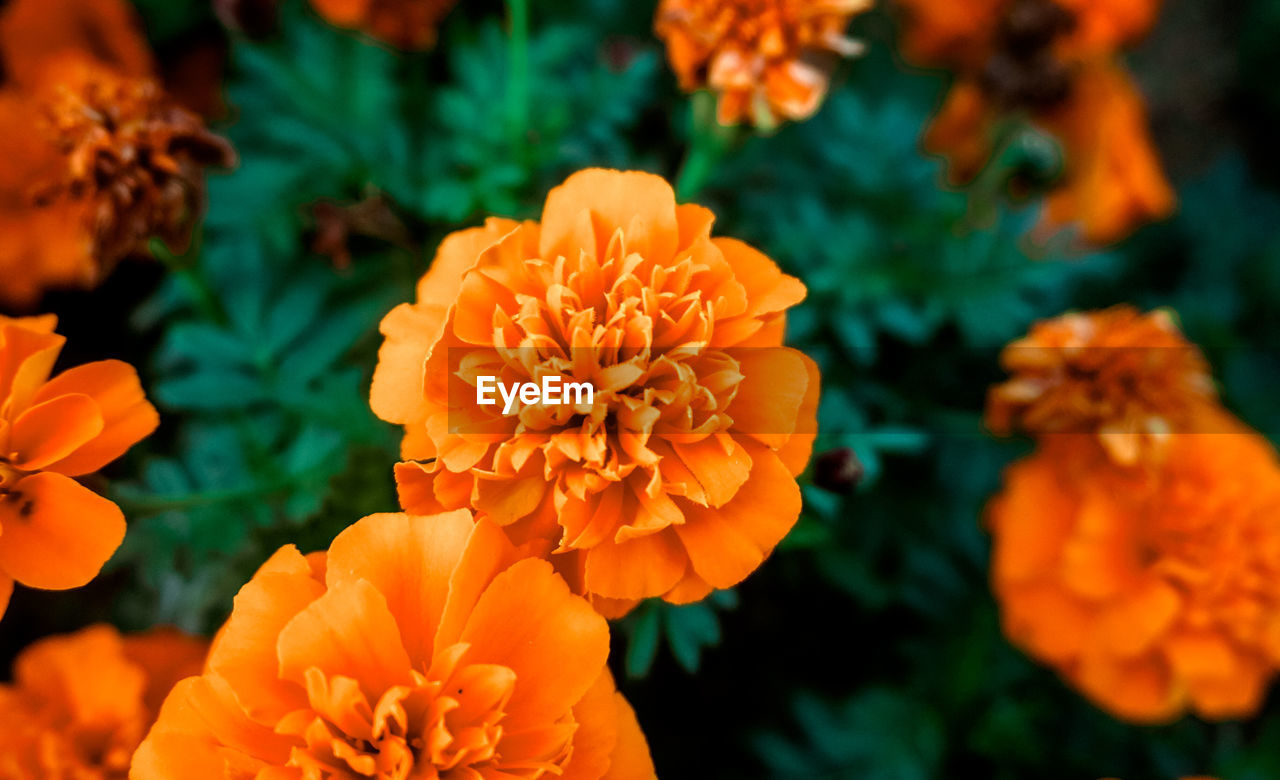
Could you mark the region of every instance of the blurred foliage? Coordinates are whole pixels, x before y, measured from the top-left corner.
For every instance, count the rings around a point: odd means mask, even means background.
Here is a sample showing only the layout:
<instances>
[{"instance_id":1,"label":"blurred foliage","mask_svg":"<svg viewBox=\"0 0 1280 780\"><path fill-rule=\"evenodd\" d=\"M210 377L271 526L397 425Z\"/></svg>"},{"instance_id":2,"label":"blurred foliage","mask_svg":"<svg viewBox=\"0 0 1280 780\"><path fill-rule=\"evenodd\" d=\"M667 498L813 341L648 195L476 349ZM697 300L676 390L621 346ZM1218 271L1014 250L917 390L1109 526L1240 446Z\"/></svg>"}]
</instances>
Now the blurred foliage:
<instances>
[{"instance_id":1,"label":"blurred foliage","mask_svg":"<svg viewBox=\"0 0 1280 780\"><path fill-rule=\"evenodd\" d=\"M162 429L133 453L111 491L130 517L130 532L107 577L114 619L127 627L166 622L209 633L225 617L236 588L282 543L317 550L355 518L396 506L391 474L399 433L374 419L366 402L382 312L408 298L442 235L491 215L534 217L547 189L581 166L639 167L680 180L687 196L714 208L718 233L749 240L807 283L810 298L789 317L790 339L823 366L820 450L850 446L866 470L856 490L837 495L804 478L805 514L770 562L739 587L692 606L642 603L617 630L613 665L638 712L663 777L816 777L915 780L964 777L1159 780L1214 771L1227 780L1280 778L1280 709L1273 705L1251 723L1210 725L1191 719L1160 728L1128 728L1097 711L1004 641L986 579L988 543L979 518L1004 466L1028 446L989 438L980 423L985 388L998 377L997 350L1039 317L1124 301L1176 309L1189 336L1205 347L1229 404L1266 434L1280 431L1274 334L1280 333L1280 214L1274 130L1280 123L1277 4L1264 0L1242 3L1234 101L1223 100L1233 151L1178 183L1180 213L1108 252L1082 255L1064 244L1032 245L1025 238L1036 204L1010 208L1000 190L1011 180L1052 170L1057 153L1035 134L1014 132L986 175L964 193L944 186L941 163L920 153L919 133L945 88L945 76L909 70L893 58L893 20L882 12L858 19L853 30L870 43L868 57L841 65L826 105L813 119L764 136L713 133L677 89L649 28L654 4L605 0L536 3L526 48L515 47L500 2L460 3L432 53L403 55L322 24L301 0L284 1L278 34L259 41L232 33L225 85L230 118L220 126L240 152L239 168L211 181L208 215L195 247L184 257L161 256L170 272L132 315L147 384L164 417ZM317 202L349 203L383 196L406 229L407 239L353 238L351 268L339 270L311 250ZM205 1L137 0L159 52L218 29ZM1206 0L1171 3L1163 24L1177 34L1186 7Z\"/></svg>"}]
</instances>

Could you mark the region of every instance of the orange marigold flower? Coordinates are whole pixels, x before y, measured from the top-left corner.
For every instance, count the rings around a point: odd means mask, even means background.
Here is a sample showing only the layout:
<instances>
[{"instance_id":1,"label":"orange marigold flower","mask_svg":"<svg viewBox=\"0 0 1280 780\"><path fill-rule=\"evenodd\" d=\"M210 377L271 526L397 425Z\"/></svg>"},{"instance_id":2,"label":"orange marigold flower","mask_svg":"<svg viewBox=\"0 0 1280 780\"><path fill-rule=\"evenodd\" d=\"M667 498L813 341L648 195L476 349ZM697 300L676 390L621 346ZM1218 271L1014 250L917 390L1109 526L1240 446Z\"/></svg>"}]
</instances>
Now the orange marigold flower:
<instances>
[{"instance_id":1,"label":"orange marigold flower","mask_svg":"<svg viewBox=\"0 0 1280 780\"><path fill-rule=\"evenodd\" d=\"M803 299L806 289L761 253L734 238L711 238L712 214L698 205L678 205L666 181L646 173L591 170L575 174L548 196L540 223L491 219L482 227L453 233L441 245L432 269L419 281L417 303L398 306L382 321L383 343L371 393L371 405L380 418L406 426L397 480L405 511L424 513L468 507L498 524L530 555L549 556L576 591L587 593L609 615L620 614L638 599L657 596L682 604L739 582L760 565L798 518L801 500L794 477L805 468L814 438L819 378L816 365L800 352L782 346L786 309ZM477 377L487 373L509 384L554 376L595 387L593 403L570 406L522 405L516 412L475 404Z\"/></svg>"},{"instance_id":2,"label":"orange marigold flower","mask_svg":"<svg viewBox=\"0 0 1280 780\"><path fill-rule=\"evenodd\" d=\"M1167 309L1144 314L1124 305L1097 312L1073 313L1037 323L1027 336L1008 345L1001 354L1001 364L1013 377L990 390L985 420L992 431L1003 436L1019 430L1037 435L1072 433L1096 434L1108 455L1118 463L1131 464L1164 444L1174 432L1209 432L1202 427L1217 420L1217 398L1209 369L1200 351L1183 337Z\"/></svg>"},{"instance_id":3,"label":"orange marigold flower","mask_svg":"<svg viewBox=\"0 0 1280 780\"><path fill-rule=\"evenodd\" d=\"M14 581L36 588L59 590L80 587L93 578L122 541L126 524L118 506L72 479L101 469L155 429L159 415L145 398L135 370L124 362L109 360L80 365L48 378L65 339L54 333L54 316L22 319L0 318L0 616L7 605Z\"/></svg>"},{"instance_id":4,"label":"orange marigold flower","mask_svg":"<svg viewBox=\"0 0 1280 780\"><path fill-rule=\"evenodd\" d=\"M987 518L994 541L992 580L1006 635L1029 654L1051 666L1092 701L1118 718L1136 722L1166 722L1189 710L1209 719L1241 718L1255 712L1280 661L1280 464L1268 443L1222 411L1217 434L1176 434L1171 436L1162 462L1119 466L1091 435L1044 437L1036 453L1008 469L1003 490L989 505Z\"/></svg>"},{"instance_id":5,"label":"orange marigold flower","mask_svg":"<svg viewBox=\"0 0 1280 780\"><path fill-rule=\"evenodd\" d=\"M722 125L749 121L768 126L782 119L802 120L815 113L825 94L832 62L836 55L850 56L861 52L861 45L844 36L851 18L871 8L873 0L662 0L656 13L655 32L666 42L669 60L686 92L709 86L719 94L718 117Z\"/></svg>"},{"instance_id":6,"label":"orange marigold flower","mask_svg":"<svg viewBox=\"0 0 1280 780\"><path fill-rule=\"evenodd\" d=\"M69 635L43 639L24 650L15 661L12 684L0 685L0 777L29 780L71 778L78 780L125 780L132 755L155 718L165 696L178 680L201 671L208 643L167 628L142 634L122 637L113 627L99 624Z\"/></svg>"},{"instance_id":7,"label":"orange marigold flower","mask_svg":"<svg viewBox=\"0 0 1280 780\"><path fill-rule=\"evenodd\" d=\"M0 301L16 307L31 307L46 287L95 285L121 258L146 251L146 241L156 235L180 250L203 199L202 167L232 163L230 146L204 129L199 118L173 104L150 74L151 60L127 6L104 0L56 0L51 18L43 1L18 0L0 14L0 54L17 75L0 88L0 145L5 157L0 174Z\"/></svg>"},{"instance_id":8,"label":"orange marigold flower","mask_svg":"<svg viewBox=\"0 0 1280 780\"><path fill-rule=\"evenodd\" d=\"M208 132L197 117L171 103L154 80L126 77L83 58L69 57L47 65L39 84L24 92L0 91L0 136L10 161L0 168L0 248L5 278L0 295L13 305L30 305L44 287L55 285L93 286L122 258L145 249L145 241L157 235L176 248L185 244L194 215L202 204L202 166L231 164L232 153L225 142Z\"/></svg>"},{"instance_id":9,"label":"orange marigold flower","mask_svg":"<svg viewBox=\"0 0 1280 780\"><path fill-rule=\"evenodd\" d=\"M312 7L331 24L337 27L361 31L399 48L409 50L424 50L433 46L437 39L437 27L455 4L455 0L311 0Z\"/></svg>"},{"instance_id":10,"label":"orange marigold flower","mask_svg":"<svg viewBox=\"0 0 1280 780\"><path fill-rule=\"evenodd\" d=\"M338 535L327 552L304 557L292 545L279 550L238 594L232 614L215 641L203 675L178 682L133 761L133 780L288 778L469 778L485 780L555 776L567 778L651 778L655 775L644 736L608 672L609 627L543 560L524 559L497 528L464 510L432 517L389 514L366 517Z\"/></svg>"},{"instance_id":11,"label":"orange marigold flower","mask_svg":"<svg viewBox=\"0 0 1280 780\"><path fill-rule=\"evenodd\" d=\"M925 149L948 158L950 178L958 184L971 180L988 162L1006 116L1023 115L1034 125L1058 138L1066 152L1062 176L1046 203L1041 233L1078 223L1084 241L1098 246L1121 240L1140 224L1168 216L1175 207L1175 196L1163 173L1149 133L1142 99L1114 52L1132 42L1153 24L1160 0L982 0L975 5L927 0L898 0L906 21L902 44L908 57L924 64L951 67L959 76L925 135Z\"/></svg>"}]
</instances>

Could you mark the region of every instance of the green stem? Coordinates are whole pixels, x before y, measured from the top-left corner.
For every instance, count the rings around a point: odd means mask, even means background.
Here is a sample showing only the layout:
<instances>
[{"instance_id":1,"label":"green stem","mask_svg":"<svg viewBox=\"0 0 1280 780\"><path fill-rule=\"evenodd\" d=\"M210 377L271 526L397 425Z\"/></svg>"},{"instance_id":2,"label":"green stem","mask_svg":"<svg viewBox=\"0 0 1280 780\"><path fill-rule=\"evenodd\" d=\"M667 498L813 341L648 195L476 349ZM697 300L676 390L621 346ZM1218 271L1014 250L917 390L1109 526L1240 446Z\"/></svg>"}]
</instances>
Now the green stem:
<instances>
[{"instance_id":1,"label":"green stem","mask_svg":"<svg viewBox=\"0 0 1280 780\"><path fill-rule=\"evenodd\" d=\"M675 181L676 198L681 202L689 202L695 199L712 176L717 165L736 138L737 128L720 125L716 117L715 97L711 92L703 91L695 94L690 105L690 148Z\"/></svg>"},{"instance_id":2,"label":"green stem","mask_svg":"<svg viewBox=\"0 0 1280 780\"><path fill-rule=\"evenodd\" d=\"M215 322L225 324L227 320L226 314L208 283L198 272L192 263L184 262L184 258L200 257L201 235L198 233L192 237L191 247L182 257L176 256L162 245L153 253L166 268L175 275L191 297L199 310L206 318Z\"/></svg>"},{"instance_id":3,"label":"green stem","mask_svg":"<svg viewBox=\"0 0 1280 780\"><path fill-rule=\"evenodd\" d=\"M509 58L507 103L508 119L515 148L522 148L525 142L529 125L530 99L529 46L529 0L507 0L510 28L508 47Z\"/></svg>"}]
</instances>

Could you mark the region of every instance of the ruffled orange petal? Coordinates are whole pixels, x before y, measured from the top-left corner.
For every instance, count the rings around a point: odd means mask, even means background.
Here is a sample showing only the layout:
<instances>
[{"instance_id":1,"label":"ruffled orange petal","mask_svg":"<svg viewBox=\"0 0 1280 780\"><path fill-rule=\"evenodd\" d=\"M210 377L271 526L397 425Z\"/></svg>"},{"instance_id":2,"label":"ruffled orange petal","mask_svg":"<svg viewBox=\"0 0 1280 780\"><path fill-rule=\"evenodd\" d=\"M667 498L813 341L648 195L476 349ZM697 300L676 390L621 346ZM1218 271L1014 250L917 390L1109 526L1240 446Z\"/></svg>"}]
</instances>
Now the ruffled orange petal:
<instances>
[{"instance_id":1,"label":"ruffled orange petal","mask_svg":"<svg viewBox=\"0 0 1280 780\"><path fill-rule=\"evenodd\" d=\"M619 229L625 233L628 251L637 253L650 262L664 264L671 260L677 248L676 239L679 234L674 191L662 177L645 173L588 169L574 174L548 194L543 212L540 251L542 257L552 259L558 256L576 256L580 249L594 250L596 257L604 257L607 244Z\"/></svg>"},{"instance_id":2,"label":"ruffled orange petal","mask_svg":"<svg viewBox=\"0 0 1280 780\"><path fill-rule=\"evenodd\" d=\"M235 694L225 680L215 674L181 680L166 699L153 729L135 753L130 776L136 780L168 780L179 777L200 780L224 780L229 777L251 777L269 764L283 767L289 756L291 740L276 734L269 728L249 718L239 706ZM247 774L235 774L234 768Z\"/></svg>"},{"instance_id":3,"label":"ruffled orange petal","mask_svg":"<svg viewBox=\"0 0 1280 780\"><path fill-rule=\"evenodd\" d=\"M71 393L83 394L93 399L104 422L101 432L86 444L77 448L74 453L48 466L49 470L72 476L94 472L123 455L132 446L153 432L159 424L159 416L154 406L147 401L134 366L117 360L105 360L73 367L53 378L34 395L33 403Z\"/></svg>"},{"instance_id":4,"label":"ruffled orange petal","mask_svg":"<svg viewBox=\"0 0 1280 780\"><path fill-rule=\"evenodd\" d=\"M518 680L538 681L530 685L518 685L506 707L508 727L518 732L522 724L554 722L586 694L603 669L609 653L609 632L606 622L583 599L573 596L564 582L546 561L525 559L498 575L481 595L461 634L460 641L470 645L469 662L499 664L514 671Z\"/></svg>"},{"instance_id":5,"label":"ruffled orange petal","mask_svg":"<svg viewBox=\"0 0 1280 780\"><path fill-rule=\"evenodd\" d=\"M433 346L443 332L447 311L446 307L405 303L396 307L382 319L380 330L385 340L380 350L370 392L370 405L375 414L383 420L401 425L421 420L425 413L423 377L426 359Z\"/></svg>"},{"instance_id":6,"label":"ruffled orange petal","mask_svg":"<svg viewBox=\"0 0 1280 780\"><path fill-rule=\"evenodd\" d=\"M99 435L104 429L103 417L93 399L84 394L69 394L54 397L34 404L15 419L10 430L10 444L9 460L16 468L26 471L41 470L64 458Z\"/></svg>"},{"instance_id":7,"label":"ruffled orange petal","mask_svg":"<svg viewBox=\"0 0 1280 780\"><path fill-rule=\"evenodd\" d=\"M647 741L638 723L634 710L621 693L615 693L613 701L617 714L617 736L608 771L600 780L656 780L656 772Z\"/></svg>"},{"instance_id":8,"label":"ruffled orange petal","mask_svg":"<svg viewBox=\"0 0 1280 780\"><path fill-rule=\"evenodd\" d=\"M41 321L33 328L30 319L5 319L0 319L0 336L3 340L3 347L0 351L0 398L6 398L10 414L26 408L35 394L46 380L65 342L65 338L52 332L52 326L57 321Z\"/></svg>"},{"instance_id":9,"label":"ruffled orange petal","mask_svg":"<svg viewBox=\"0 0 1280 780\"><path fill-rule=\"evenodd\" d=\"M622 542L606 541L586 551L585 585L589 591L613 599L640 599L667 592L680 581L689 565L688 556L675 531L668 529Z\"/></svg>"},{"instance_id":10,"label":"ruffled orange petal","mask_svg":"<svg viewBox=\"0 0 1280 780\"><path fill-rule=\"evenodd\" d=\"M368 580L337 581L290 620L280 632L277 644L280 678L305 687L308 670L317 669L329 678L340 676L358 681L368 701L372 702L393 686L412 684L411 663L402 641L399 628L381 593Z\"/></svg>"},{"instance_id":11,"label":"ruffled orange petal","mask_svg":"<svg viewBox=\"0 0 1280 780\"><path fill-rule=\"evenodd\" d=\"M806 368L807 382L804 396L797 413L797 418L793 432L784 445L776 450L779 459L793 476L797 476L805 470L810 459L818 431L818 422L817 418L820 400L821 375L817 363L804 353L798 353Z\"/></svg>"},{"instance_id":12,"label":"ruffled orange petal","mask_svg":"<svg viewBox=\"0 0 1280 780\"><path fill-rule=\"evenodd\" d=\"M785 446L791 434L795 432L801 409L809 399L809 367L799 352L790 348L781 347L772 349L729 349L728 354L738 361L743 378L733 401L727 409L727 414L732 418L735 431L746 435L775 449Z\"/></svg>"},{"instance_id":13,"label":"ruffled orange petal","mask_svg":"<svg viewBox=\"0 0 1280 780\"><path fill-rule=\"evenodd\" d=\"M427 517L398 514L382 514L366 517L343 531L331 544L328 556L326 580L330 588L345 582L367 581L382 595L399 628L402 643L414 668L426 669L432 657L434 634L449 595L449 581L465 550L475 525L469 510L458 511Z\"/></svg>"},{"instance_id":14,"label":"ruffled orange petal","mask_svg":"<svg viewBox=\"0 0 1280 780\"><path fill-rule=\"evenodd\" d=\"M272 723L288 712L305 705L305 697L300 686L280 680L276 638L284 626L324 592L324 585L313 577L311 567L295 547L288 546L275 553L236 595L232 614L215 641L208 660L208 669L224 678L237 693L239 703L247 716L263 723Z\"/></svg>"}]
</instances>

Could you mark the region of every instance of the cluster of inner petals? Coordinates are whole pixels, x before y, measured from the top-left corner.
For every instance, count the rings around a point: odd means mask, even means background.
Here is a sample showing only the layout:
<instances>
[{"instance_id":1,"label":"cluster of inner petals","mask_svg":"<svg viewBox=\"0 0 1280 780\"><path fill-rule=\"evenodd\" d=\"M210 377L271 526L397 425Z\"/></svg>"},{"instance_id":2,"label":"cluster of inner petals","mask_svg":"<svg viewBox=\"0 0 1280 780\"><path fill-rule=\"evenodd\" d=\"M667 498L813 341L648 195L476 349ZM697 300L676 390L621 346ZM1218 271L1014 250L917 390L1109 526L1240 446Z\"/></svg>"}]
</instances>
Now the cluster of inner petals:
<instances>
[{"instance_id":1,"label":"cluster of inner petals","mask_svg":"<svg viewBox=\"0 0 1280 780\"><path fill-rule=\"evenodd\" d=\"M850 18L871 8L871 0L664 0L659 8L655 25L659 36L666 40L670 59L685 90L708 86L720 92L720 121L730 123L750 118L772 120L774 115L791 119L805 118L815 110L825 90L830 63L823 60L831 55L853 56L863 50L860 44L845 35Z\"/></svg>"},{"instance_id":2,"label":"cluster of inner petals","mask_svg":"<svg viewBox=\"0 0 1280 780\"><path fill-rule=\"evenodd\" d=\"M503 778L532 778L562 773L570 755L571 736L575 727L571 717L535 736L544 740L542 756L527 756L518 762L503 761L500 752L506 706L516 687L516 672L503 665L466 662L469 645L459 642L437 654L426 674L411 669L412 682L374 693L367 690L360 681L340 675L328 676L315 666L304 673L308 707L285 715L275 726L276 733L296 738L300 746L293 750L287 765L303 770L305 776L334 777L471 779L499 767Z\"/></svg>"},{"instance_id":3,"label":"cluster of inner petals","mask_svg":"<svg viewBox=\"0 0 1280 780\"><path fill-rule=\"evenodd\" d=\"M228 143L207 131L198 117L173 103L154 79L121 75L103 66L70 59L52 70L38 94L41 129L65 162L60 176L33 186L32 197L38 207L63 201L87 203L96 259L105 268L139 249L153 235L172 243L181 243L202 198L201 169L210 165L230 166L234 156Z\"/></svg>"},{"instance_id":4,"label":"cluster of inner petals","mask_svg":"<svg viewBox=\"0 0 1280 780\"><path fill-rule=\"evenodd\" d=\"M1201 430L1210 419L1200 413L1217 405L1216 395L1208 367L1199 350L1182 336L1169 313L1160 309L1145 315L1126 305L1099 312L1070 314L1037 324L1026 337L1007 346L1000 359L1012 378L990 390L986 421L993 431L1002 435L1018 430L1035 435L1073 433L1096 433L1115 460L1128 464L1175 432L1215 432Z\"/></svg>"},{"instance_id":5,"label":"cluster of inner petals","mask_svg":"<svg viewBox=\"0 0 1280 780\"><path fill-rule=\"evenodd\" d=\"M717 303L692 282L701 268L691 256L665 267L627 250L623 231L614 232L604 256L598 259L583 252L575 258L531 259L525 266L542 291L537 295L517 295L519 310L507 311L499 304L493 311L492 348L457 349L458 377L472 388L478 375L495 374L505 381L540 381L545 376L566 376L591 380L595 392L592 405L527 405L518 410L517 439L504 441L494 456L494 472L518 472L530 446L543 450L548 474L579 498L636 475L644 485L662 484L661 458L649 445L653 437L693 443L727 430L733 421L726 412L742 379L739 362L721 350L708 349L715 326Z\"/></svg>"}]
</instances>

